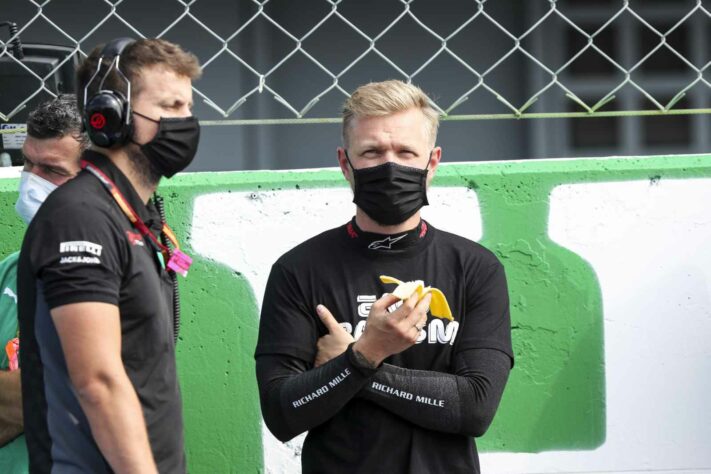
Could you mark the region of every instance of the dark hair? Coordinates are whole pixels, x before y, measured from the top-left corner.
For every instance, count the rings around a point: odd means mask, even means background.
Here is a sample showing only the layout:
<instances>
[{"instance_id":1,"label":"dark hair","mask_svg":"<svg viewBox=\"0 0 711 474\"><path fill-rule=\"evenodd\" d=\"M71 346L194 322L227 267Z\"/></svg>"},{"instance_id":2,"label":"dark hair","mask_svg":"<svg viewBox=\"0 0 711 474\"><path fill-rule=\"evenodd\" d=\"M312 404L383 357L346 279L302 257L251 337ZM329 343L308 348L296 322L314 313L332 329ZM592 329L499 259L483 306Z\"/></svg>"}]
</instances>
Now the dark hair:
<instances>
[{"instance_id":1,"label":"dark hair","mask_svg":"<svg viewBox=\"0 0 711 474\"><path fill-rule=\"evenodd\" d=\"M161 39L139 39L125 47L120 56L119 67L121 71L131 83L132 94L134 98L140 91L142 86L140 79L142 69L155 65L161 65L179 75L188 77L192 80L198 79L202 73L197 57L191 53L184 51L180 46ZM102 44L93 49L77 70L77 101L80 112L84 107L84 89L96 72L101 53L105 45ZM127 85L125 81L116 70L112 68L103 84L103 89L116 91L121 93L125 96L127 92ZM98 92L99 87L111 61L104 60L98 75L94 79L87 92L87 98Z\"/></svg>"},{"instance_id":2,"label":"dark hair","mask_svg":"<svg viewBox=\"0 0 711 474\"><path fill-rule=\"evenodd\" d=\"M83 131L82 120L81 116L76 106L76 99L74 95L70 94L61 94L56 98L42 103L29 114L27 121L27 134L32 137L37 139L60 138L70 135L79 141L84 149L88 146L88 138Z\"/></svg>"}]
</instances>

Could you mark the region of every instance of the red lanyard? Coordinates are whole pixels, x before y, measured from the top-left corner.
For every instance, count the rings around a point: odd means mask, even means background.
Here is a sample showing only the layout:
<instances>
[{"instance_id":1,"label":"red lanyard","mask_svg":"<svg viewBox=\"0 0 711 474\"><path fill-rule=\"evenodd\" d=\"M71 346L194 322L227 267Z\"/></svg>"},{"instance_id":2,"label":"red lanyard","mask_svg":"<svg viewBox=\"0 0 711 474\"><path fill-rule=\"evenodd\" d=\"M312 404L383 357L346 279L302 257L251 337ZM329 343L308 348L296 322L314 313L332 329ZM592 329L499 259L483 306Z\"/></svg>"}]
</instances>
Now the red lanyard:
<instances>
[{"instance_id":1,"label":"red lanyard","mask_svg":"<svg viewBox=\"0 0 711 474\"><path fill-rule=\"evenodd\" d=\"M156 251L162 258L162 263L165 268L165 260L170 262L172 254L176 253L183 255L180 251L177 239L167 223L162 222L162 231L167 237L174 247L172 251L159 240L148 228L127 201L113 181L104 173L99 169L87 161L82 160L81 165L82 169L86 169L96 177L109 192L132 224L144 238L148 238Z\"/></svg>"}]
</instances>

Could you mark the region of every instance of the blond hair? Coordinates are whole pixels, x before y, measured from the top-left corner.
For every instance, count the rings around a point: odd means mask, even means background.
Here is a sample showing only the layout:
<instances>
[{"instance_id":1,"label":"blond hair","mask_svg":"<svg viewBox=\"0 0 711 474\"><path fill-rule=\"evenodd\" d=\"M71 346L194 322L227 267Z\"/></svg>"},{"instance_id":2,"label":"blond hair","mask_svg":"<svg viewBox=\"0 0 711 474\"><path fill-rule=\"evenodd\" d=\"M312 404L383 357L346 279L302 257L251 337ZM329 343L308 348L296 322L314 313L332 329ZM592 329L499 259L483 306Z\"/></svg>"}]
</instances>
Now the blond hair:
<instances>
[{"instance_id":1,"label":"blond hair","mask_svg":"<svg viewBox=\"0 0 711 474\"><path fill-rule=\"evenodd\" d=\"M426 130L433 146L435 142L439 123L439 114L430 104L429 98L419 87L397 80L388 80L388 81L368 83L356 89L344 104L342 114L342 135L344 146L348 146L348 131L354 119L363 117L382 116L393 114L415 108L421 110L426 120Z\"/></svg>"}]
</instances>

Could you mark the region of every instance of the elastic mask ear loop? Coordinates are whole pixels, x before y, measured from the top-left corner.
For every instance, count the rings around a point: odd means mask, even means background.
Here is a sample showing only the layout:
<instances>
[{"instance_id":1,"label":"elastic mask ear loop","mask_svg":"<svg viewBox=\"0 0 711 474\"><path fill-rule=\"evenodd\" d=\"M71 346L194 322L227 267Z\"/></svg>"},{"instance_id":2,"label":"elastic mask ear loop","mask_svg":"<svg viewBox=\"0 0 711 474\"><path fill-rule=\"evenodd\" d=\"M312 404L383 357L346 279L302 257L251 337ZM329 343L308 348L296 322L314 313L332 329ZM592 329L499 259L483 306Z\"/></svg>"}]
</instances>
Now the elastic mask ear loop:
<instances>
[{"instance_id":1,"label":"elastic mask ear loop","mask_svg":"<svg viewBox=\"0 0 711 474\"><path fill-rule=\"evenodd\" d=\"M428 172L429 170L429 165L431 162L432 155L434 151L434 147L430 152L428 162L424 170Z\"/></svg>"},{"instance_id":2,"label":"elastic mask ear loop","mask_svg":"<svg viewBox=\"0 0 711 474\"><path fill-rule=\"evenodd\" d=\"M427 196L427 180L429 173L429 166L431 162L433 151L434 153L434 147L430 152L428 162L424 170L424 173L422 177L423 180L422 185L422 190L425 204L429 205L428 201Z\"/></svg>"},{"instance_id":3,"label":"elastic mask ear loop","mask_svg":"<svg viewBox=\"0 0 711 474\"><path fill-rule=\"evenodd\" d=\"M129 113L132 113L152 122L160 124L160 120L155 120L138 112L134 110L133 110ZM140 147L144 145L139 143L135 141L133 136L131 136L129 140L130 140L130 142Z\"/></svg>"},{"instance_id":4,"label":"elastic mask ear loop","mask_svg":"<svg viewBox=\"0 0 711 474\"><path fill-rule=\"evenodd\" d=\"M347 159L348 163L351 168L351 174L353 178L354 183L353 183L355 187L356 181L356 175L355 170L350 160L347 149L344 148L344 153Z\"/></svg>"},{"instance_id":5,"label":"elastic mask ear loop","mask_svg":"<svg viewBox=\"0 0 711 474\"><path fill-rule=\"evenodd\" d=\"M429 172L429 164L431 163L432 155L434 148L430 151L428 162L425 167L422 171L424 172L422 176L423 182L423 188L426 195L426 187L427 179Z\"/></svg>"},{"instance_id":6,"label":"elastic mask ear loop","mask_svg":"<svg viewBox=\"0 0 711 474\"><path fill-rule=\"evenodd\" d=\"M156 120L149 117L138 112L134 110L131 112L143 118L155 123L160 123L160 120Z\"/></svg>"},{"instance_id":7,"label":"elastic mask ear loop","mask_svg":"<svg viewBox=\"0 0 711 474\"><path fill-rule=\"evenodd\" d=\"M350 160L347 149L344 148L344 153L347 159L348 163L351 168L352 171L354 171L354 168Z\"/></svg>"}]
</instances>

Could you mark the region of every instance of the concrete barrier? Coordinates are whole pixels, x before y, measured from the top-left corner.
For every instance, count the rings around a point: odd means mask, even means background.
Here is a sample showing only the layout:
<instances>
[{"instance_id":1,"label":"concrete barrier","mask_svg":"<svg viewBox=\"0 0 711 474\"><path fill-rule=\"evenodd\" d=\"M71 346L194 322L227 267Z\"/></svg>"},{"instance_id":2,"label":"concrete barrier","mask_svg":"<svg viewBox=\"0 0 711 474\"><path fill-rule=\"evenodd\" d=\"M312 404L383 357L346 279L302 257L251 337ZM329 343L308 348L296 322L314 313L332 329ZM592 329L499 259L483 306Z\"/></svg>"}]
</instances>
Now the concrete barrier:
<instances>
[{"instance_id":1,"label":"concrete barrier","mask_svg":"<svg viewBox=\"0 0 711 474\"><path fill-rule=\"evenodd\" d=\"M711 469L711 425L705 397L711 386L711 287L711 155L661 157L553 160L442 165L430 194L431 205L422 212L434 226L477 240L496 252L506 267L510 287L513 337L517 361L496 418L488 433L478 441L484 473L603 472L697 472ZM181 281L183 312L179 365L185 408L187 450L191 472L298 472L299 438L283 446L262 425L255 382L253 357L261 299L270 266L281 253L308 237L347 221L353 213L351 194L338 169L279 172L196 173L180 175L160 187L167 201L168 219L195 261L188 278ZM19 248L23 226L13 211L17 179L0 179L0 256Z\"/></svg>"}]
</instances>

